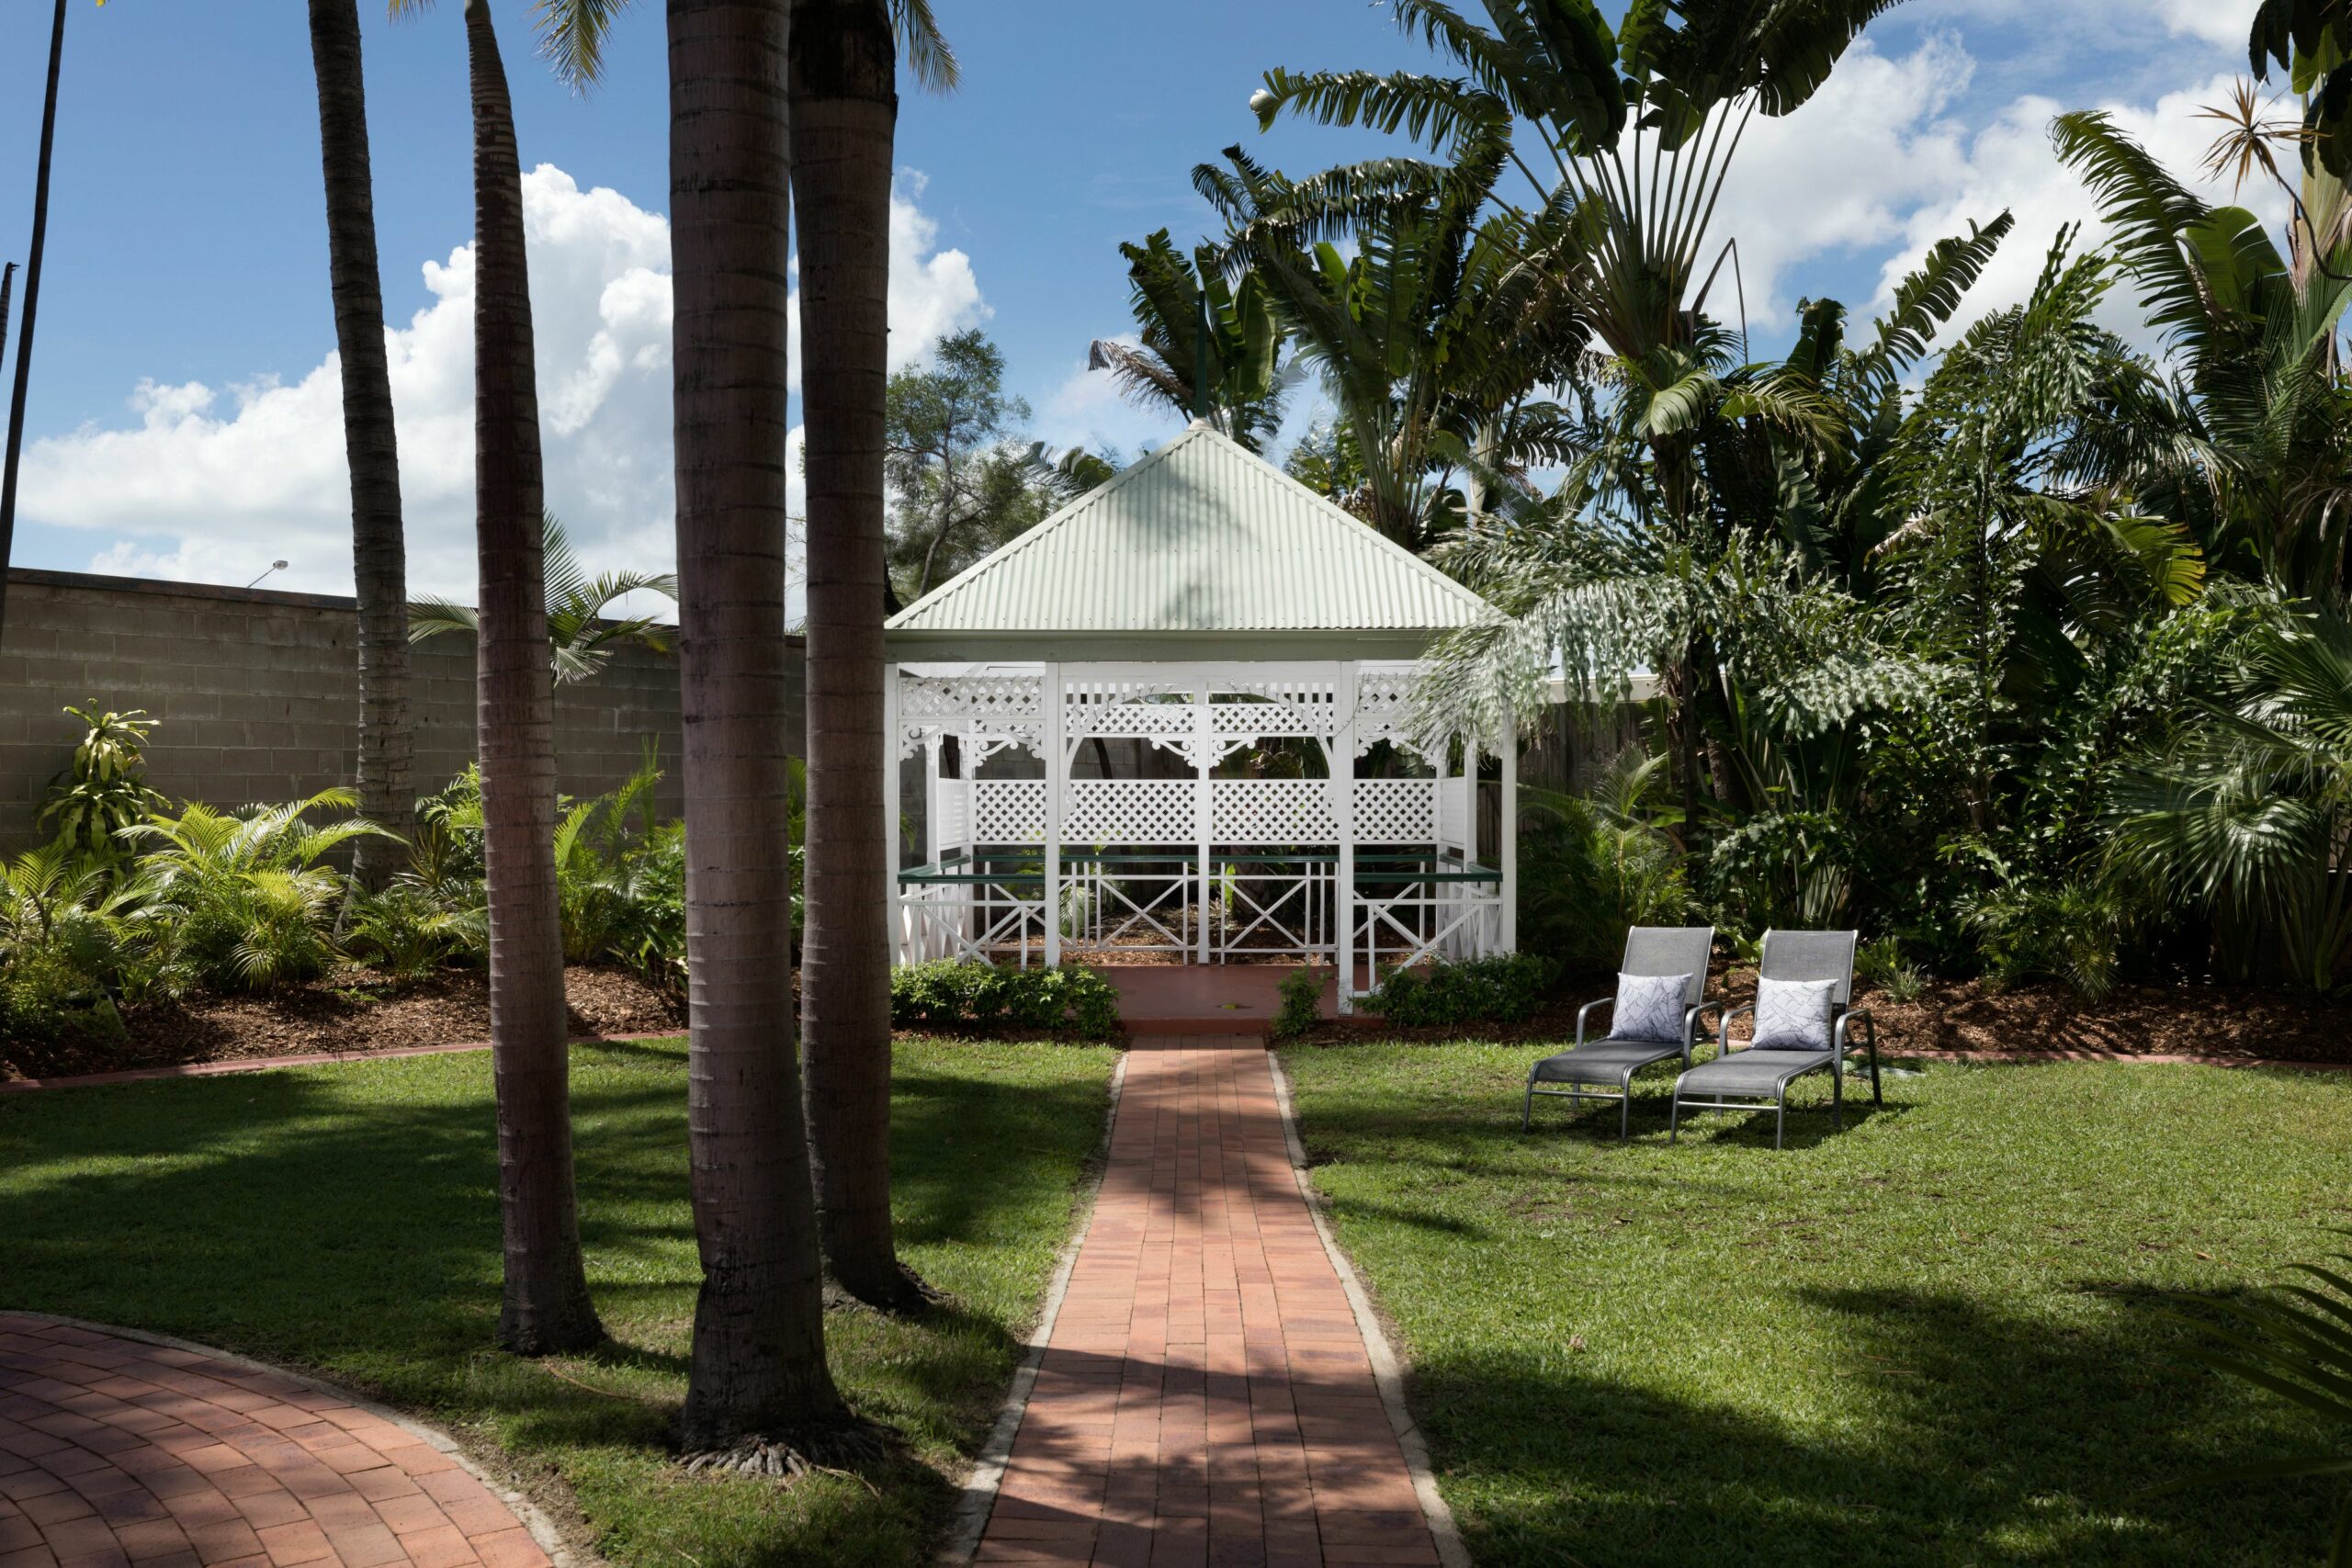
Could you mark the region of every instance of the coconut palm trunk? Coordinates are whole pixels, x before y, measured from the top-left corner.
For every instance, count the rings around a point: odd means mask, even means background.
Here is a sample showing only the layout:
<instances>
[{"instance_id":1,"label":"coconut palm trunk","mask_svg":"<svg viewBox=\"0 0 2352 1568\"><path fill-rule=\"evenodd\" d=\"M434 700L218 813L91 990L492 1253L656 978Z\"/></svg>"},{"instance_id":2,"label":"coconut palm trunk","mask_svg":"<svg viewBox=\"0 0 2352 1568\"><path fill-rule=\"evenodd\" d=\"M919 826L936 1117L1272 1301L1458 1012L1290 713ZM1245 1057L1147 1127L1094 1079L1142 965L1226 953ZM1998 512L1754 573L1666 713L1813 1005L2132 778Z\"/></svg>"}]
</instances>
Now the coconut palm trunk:
<instances>
[{"instance_id":1,"label":"coconut palm trunk","mask_svg":"<svg viewBox=\"0 0 2352 1568\"><path fill-rule=\"evenodd\" d=\"M792 186L799 208L807 495L807 829L802 995L810 1140L826 1261L835 1283L859 1300L888 1308L919 1304L923 1292L896 1258L889 1201L890 1043L888 919L896 837L883 819L884 770L897 761L883 732L884 472L888 206L897 106L895 40L887 0L794 0L791 46Z\"/></svg>"},{"instance_id":2,"label":"coconut palm trunk","mask_svg":"<svg viewBox=\"0 0 2352 1568\"><path fill-rule=\"evenodd\" d=\"M504 1294L498 1333L501 1343L526 1355L587 1348L603 1338L586 1285L578 1224L569 1115L566 1010L554 858L556 793L541 546L543 479L519 166L510 97L487 0L465 0L474 132L477 530L480 613L477 702L490 931L490 987L504 1258Z\"/></svg>"},{"instance_id":3,"label":"coconut palm trunk","mask_svg":"<svg viewBox=\"0 0 2352 1568\"><path fill-rule=\"evenodd\" d=\"M13 534L22 443L28 395L30 364L41 281L67 0L56 0L47 66L44 105L37 154L33 211L26 266L25 297L5 443L5 454L0 454L0 624L5 624L6 566L12 558Z\"/></svg>"},{"instance_id":4,"label":"coconut palm trunk","mask_svg":"<svg viewBox=\"0 0 2352 1568\"><path fill-rule=\"evenodd\" d=\"M717 1451L804 1428L841 1410L825 1360L821 1265L792 1029L786 570L789 209L786 60L790 18L785 1L669 0L674 410L690 1010L689 1124L696 1236L704 1277L697 1298L683 1439L690 1451Z\"/></svg>"},{"instance_id":5,"label":"coconut palm trunk","mask_svg":"<svg viewBox=\"0 0 2352 1568\"><path fill-rule=\"evenodd\" d=\"M356 777L362 816L405 833L413 815L412 716L404 543L394 414L389 379L372 187L357 0L309 0L310 28L318 97L333 298L342 383L344 429L351 491L359 691ZM364 888L379 889L398 866L401 846L391 840L364 834L355 844L354 876Z\"/></svg>"}]
</instances>

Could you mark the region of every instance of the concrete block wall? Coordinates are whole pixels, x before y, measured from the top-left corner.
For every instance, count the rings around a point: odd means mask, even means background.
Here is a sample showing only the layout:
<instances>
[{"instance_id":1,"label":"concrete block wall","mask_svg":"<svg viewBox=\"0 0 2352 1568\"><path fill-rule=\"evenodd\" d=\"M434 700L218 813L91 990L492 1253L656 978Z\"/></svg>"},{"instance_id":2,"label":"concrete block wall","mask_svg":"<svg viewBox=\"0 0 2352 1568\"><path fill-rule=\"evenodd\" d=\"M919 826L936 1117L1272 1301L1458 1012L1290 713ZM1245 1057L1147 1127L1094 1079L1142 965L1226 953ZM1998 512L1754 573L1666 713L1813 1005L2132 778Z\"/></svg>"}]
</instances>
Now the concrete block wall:
<instances>
[{"instance_id":1,"label":"concrete block wall","mask_svg":"<svg viewBox=\"0 0 2352 1568\"><path fill-rule=\"evenodd\" d=\"M81 728L60 710L93 699L103 708L144 708L158 723L148 746L148 782L167 796L225 806L295 797L354 780L357 701L356 604L347 598L17 569L9 571L5 627L0 627L0 851L14 852L44 838L33 821L54 777L69 764ZM679 689L675 656L627 646L593 680L558 691L555 730L560 788L578 797L608 792L637 769L649 737L665 771L658 799L664 816L681 810ZM453 635L413 648L417 793L435 791L475 755L472 642Z\"/></svg>"}]
</instances>

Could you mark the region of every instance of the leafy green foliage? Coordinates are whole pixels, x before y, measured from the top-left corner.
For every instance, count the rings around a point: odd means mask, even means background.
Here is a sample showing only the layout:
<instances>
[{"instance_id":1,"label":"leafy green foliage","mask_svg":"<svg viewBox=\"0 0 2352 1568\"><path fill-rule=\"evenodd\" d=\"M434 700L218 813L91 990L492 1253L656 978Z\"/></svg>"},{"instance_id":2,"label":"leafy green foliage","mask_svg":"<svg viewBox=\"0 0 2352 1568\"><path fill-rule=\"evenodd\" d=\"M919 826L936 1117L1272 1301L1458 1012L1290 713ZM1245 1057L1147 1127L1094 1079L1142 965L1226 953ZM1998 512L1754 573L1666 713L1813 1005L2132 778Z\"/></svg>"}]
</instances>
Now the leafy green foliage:
<instances>
[{"instance_id":1,"label":"leafy green foliage","mask_svg":"<svg viewBox=\"0 0 2352 1568\"><path fill-rule=\"evenodd\" d=\"M1488 1022L1518 1022L1532 1017L1548 990L1558 967L1548 958L1523 953L1453 963L1438 962L1425 970L1396 970L1385 976L1367 1007L1392 1024L1404 1027L1445 1026Z\"/></svg>"},{"instance_id":2,"label":"leafy green foliage","mask_svg":"<svg viewBox=\"0 0 2352 1568\"><path fill-rule=\"evenodd\" d=\"M633 643L663 653L670 648L668 629L649 615L609 617L611 607L630 594L644 592L674 601L677 592L674 574L624 571L591 575L578 561L561 523L550 513L543 515L542 556L552 680L558 686L583 682L597 673L621 646ZM453 633L479 635L478 611L445 599L426 599L409 605L411 642Z\"/></svg>"},{"instance_id":3,"label":"leafy green foliage","mask_svg":"<svg viewBox=\"0 0 2352 1568\"><path fill-rule=\"evenodd\" d=\"M888 557L892 592L910 603L984 556L1033 527L1071 499L1105 481L1114 468L1109 459L1077 449L1057 455L1020 435L1031 414L1027 402L1004 389L1005 356L983 333L976 328L940 338L926 360L893 373L887 387L885 472L889 491Z\"/></svg>"},{"instance_id":4,"label":"leafy green foliage","mask_svg":"<svg viewBox=\"0 0 2352 1568\"><path fill-rule=\"evenodd\" d=\"M151 917L153 888L141 879L118 877L114 864L77 852L61 839L0 864L0 1018L11 1032L45 1039L70 1033L103 1036L120 1031L112 998L144 992L156 977L158 928Z\"/></svg>"},{"instance_id":5,"label":"leafy green foliage","mask_svg":"<svg viewBox=\"0 0 2352 1568\"><path fill-rule=\"evenodd\" d=\"M1663 770L1662 759L1630 752L1621 758L1592 793L1580 798L1522 785L1519 845L1519 934L1522 947L1580 967L1611 968L1622 953L1627 930L1634 925L1680 924L1692 904L1683 868L1666 830L1674 814L1655 798Z\"/></svg>"},{"instance_id":6,"label":"leafy green foliage","mask_svg":"<svg viewBox=\"0 0 2352 1568\"><path fill-rule=\"evenodd\" d=\"M2331 612L2310 615L2284 614L2265 618L2245 640L2243 665L2212 699L2188 711L2169 748L2126 769L2115 788L2112 854L2118 865L2160 880L2180 902L2224 915L2271 936L2292 977L2324 992L2352 980L2352 881L2342 871L2352 841L2352 623Z\"/></svg>"},{"instance_id":7,"label":"leafy green foliage","mask_svg":"<svg viewBox=\"0 0 2352 1568\"><path fill-rule=\"evenodd\" d=\"M938 960L892 970L892 1021L895 1028L958 1031L1009 1029L1072 1032L1088 1039L1110 1039L1121 1032L1117 993L1110 982L1093 970L1079 966L1001 968L981 963Z\"/></svg>"},{"instance_id":8,"label":"leafy green foliage","mask_svg":"<svg viewBox=\"0 0 2352 1568\"><path fill-rule=\"evenodd\" d=\"M1271 1026L1275 1040L1295 1038L1315 1028L1321 1021L1320 1004L1327 975L1323 967L1309 965L1288 972L1277 985L1278 1006Z\"/></svg>"},{"instance_id":9,"label":"leafy green foliage","mask_svg":"<svg viewBox=\"0 0 2352 1568\"><path fill-rule=\"evenodd\" d=\"M72 852L107 858L120 853L119 832L140 820L161 798L143 783L143 747L155 724L143 710L101 711L94 699L85 707L67 706L63 712L83 723L85 732L74 750L70 767L52 785L40 818Z\"/></svg>"},{"instance_id":10,"label":"leafy green foliage","mask_svg":"<svg viewBox=\"0 0 2352 1568\"><path fill-rule=\"evenodd\" d=\"M1123 242L1119 249L1128 263L1132 310L1139 328L1140 347L1098 339L1090 353L1090 368L1106 369L1130 400L1188 418L1200 409L1227 434L1255 452L1280 429L1285 395L1295 379L1279 362L1283 333L1268 299L1263 281L1252 272L1229 284L1219 266L1215 247L1204 245L1189 260L1177 250L1164 227L1148 236L1141 245Z\"/></svg>"},{"instance_id":11,"label":"leafy green foliage","mask_svg":"<svg viewBox=\"0 0 2352 1568\"><path fill-rule=\"evenodd\" d=\"M356 795L338 787L302 799L226 813L197 802L185 802L176 816L157 810L124 835L141 848L137 867L154 887L154 917L164 929L166 973L174 985L199 985L222 991L264 991L323 974L336 957L332 928L345 883L327 857L362 835L392 836L356 816L317 824L311 814L356 809Z\"/></svg>"}]
</instances>

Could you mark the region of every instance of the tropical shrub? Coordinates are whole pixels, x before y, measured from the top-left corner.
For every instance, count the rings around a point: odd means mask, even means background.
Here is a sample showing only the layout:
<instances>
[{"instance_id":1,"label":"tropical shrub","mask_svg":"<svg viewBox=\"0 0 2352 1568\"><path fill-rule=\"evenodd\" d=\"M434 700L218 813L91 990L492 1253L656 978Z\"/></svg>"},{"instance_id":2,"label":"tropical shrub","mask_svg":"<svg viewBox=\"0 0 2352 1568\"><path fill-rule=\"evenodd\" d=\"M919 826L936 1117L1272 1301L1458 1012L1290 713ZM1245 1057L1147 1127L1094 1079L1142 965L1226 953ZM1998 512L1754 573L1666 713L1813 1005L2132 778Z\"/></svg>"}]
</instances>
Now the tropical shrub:
<instances>
[{"instance_id":1,"label":"tropical shrub","mask_svg":"<svg viewBox=\"0 0 2352 1568\"><path fill-rule=\"evenodd\" d=\"M446 965L479 956L487 946L486 910L469 901L452 908L419 881L405 874L378 894L355 894L346 919L345 948L353 956L370 962L399 981L413 981Z\"/></svg>"},{"instance_id":2,"label":"tropical shrub","mask_svg":"<svg viewBox=\"0 0 2352 1568\"><path fill-rule=\"evenodd\" d=\"M66 707L62 711L84 724L85 733L76 747L69 769L59 775L39 817L74 853L113 859L123 852L119 834L142 818L162 799L143 783L143 746L156 721L148 718L144 710L99 711L94 699L85 708Z\"/></svg>"},{"instance_id":3,"label":"tropical shrub","mask_svg":"<svg viewBox=\"0 0 2352 1568\"><path fill-rule=\"evenodd\" d=\"M72 1032L104 1036L120 1032L114 998L144 992L155 973L152 886L138 878L117 877L109 864L74 851L62 840L26 852L0 868L0 1018L11 1033L49 1039Z\"/></svg>"},{"instance_id":4,"label":"tropical shrub","mask_svg":"<svg viewBox=\"0 0 2352 1568\"><path fill-rule=\"evenodd\" d=\"M1078 966L1013 969L973 962L939 960L897 968L892 974L892 1016L894 1027L956 1031L1003 1027L1073 1032L1087 1038L1110 1038L1121 1031L1116 989L1096 971Z\"/></svg>"},{"instance_id":5,"label":"tropical shrub","mask_svg":"<svg viewBox=\"0 0 2352 1568\"><path fill-rule=\"evenodd\" d=\"M1296 1038L1316 1027L1320 1021L1320 1002L1326 972L1321 967L1310 966L1290 971L1278 985L1279 1004L1271 1026L1276 1039Z\"/></svg>"},{"instance_id":6,"label":"tropical shrub","mask_svg":"<svg viewBox=\"0 0 2352 1568\"><path fill-rule=\"evenodd\" d=\"M164 932L164 976L175 987L198 985L222 991L262 991L323 974L337 955L331 928L345 886L326 857L361 835L392 836L357 817L313 824L311 813L356 808L355 792L336 787L299 801L246 807L232 815L190 801L175 816L155 811L123 835L133 845L145 845L135 863L155 890L153 916Z\"/></svg>"},{"instance_id":7,"label":"tropical shrub","mask_svg":"<svg viewBox=\"0 0 2352 1568\"><path fill-rule=\"evenodd\" d=\"M1662 825L1672 818L1652 800L1663 759L1629 754L1620 760L1591 795L1580 797L1532 788L1521 789L1518 930L1521 946L1582 967L1613 968L1622 953L1631 926L1680 923L1691 904L1684 870Z\"/></svg>"},{"instance_id":8,"label":"tropical shrub","mask_svg":"<svg viewBox=\"0 0 2352 1568\"><path fill-rule=\"evenodd\" d=\"M1898 939L1890 935L1860 944L1856 953L1856 974L1861 982L1877 987L1890 1001L1899 1005L1916 1001L1924 993L1927 976L1918 965L1904 957Z\"/></svg>"},{"instance_id":9,"label":"tropical shrub","mask_svg":"<svg viewBox=\"0 0 2352 1568\"><path fill-rule=\"evenodd\" d=\"M2193 707L2168 749L2125 770L2116 791L2111 856L2117 863L2160 880L2178 902L2226 918L2282 958L2292 979L2325 993L2352 981L2352 878L2342 869L2352 858L2352 621L2330 612L2275 617L2250 636L2243 671L2217 698Z\"/></svg>"},{"instance_id":10,"label":"tropical shrub","mask_svg":"<svg viewBox=\"0 0 2352 1568\"><path fill-rule=\"evenodd\" d=\"M1557 967L1548 959L1524 953L1454 963L1438 963L1425 971L1397 970L1385 976L1368 1006L1391 1024L1409 1027L1523 1021L1535 1013L1555 976Z\"/></svg>"}]
</instances>

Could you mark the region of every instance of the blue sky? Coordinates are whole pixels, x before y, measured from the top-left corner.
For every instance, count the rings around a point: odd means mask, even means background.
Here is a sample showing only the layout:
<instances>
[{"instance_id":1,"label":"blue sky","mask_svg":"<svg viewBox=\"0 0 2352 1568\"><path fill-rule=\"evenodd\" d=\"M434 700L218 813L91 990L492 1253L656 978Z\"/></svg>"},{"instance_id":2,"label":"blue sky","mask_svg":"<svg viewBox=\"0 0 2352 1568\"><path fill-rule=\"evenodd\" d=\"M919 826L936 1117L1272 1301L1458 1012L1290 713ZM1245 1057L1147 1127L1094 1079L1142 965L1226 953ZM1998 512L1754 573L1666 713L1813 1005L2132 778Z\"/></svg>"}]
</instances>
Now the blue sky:
<instances>
[{"instance_id":1,"label":"blue sky","mask_svg":"<svg viewBox=\"0 0 2352 1568\"><path fill-rule=\"evenodd\" d=\"M16 564L240 581L283 556L286 585L340 591L349 584L312 84L302 6L290 1L73 0ZM937 332L979 323L1002 344L1042 438L1135 447L1170 434L1169 423L1124 406L1082 368L1088 341L1129 329L1117 243L1166 224L1187 240L1207 221L1187 174L1231 141L1296 171L1362 152L1359 135L1288 124L1261 138L1244 106L1265 67L1424 65L1427 58L1364 0L1195 0L1182 7L1041 0L938 1L940 17L965 62L961 92L904 100L893 274L894 357L911 360ZM1736 237L1758 339L1776 334L1797 297L1831 292L1865 310L1908 257L1965 220L2015 207L2020 233L1973 306L1996 306L2025 286L2058 222L2087 215L2080 189L2049 160L2041 129L2056 109L2110 105L2184 172L2208 135L2189 116L2244 60L2250 0L1909 0L1874 26L1815 105L1751 136L1717 228ZM666 156L660 4L643 0L624 17L606 83L582 99L558 85L533 51L526 0L498 0L523 152L529 187L551 494L592 561L667 562ZM470 589L466 242L471 226L462 29L456 0L398 25L364 1L379 234L417 588L465 595ZM0 8L0 259L24 254L49 6L20 0Z\"/></svg>"}]
</instances>

